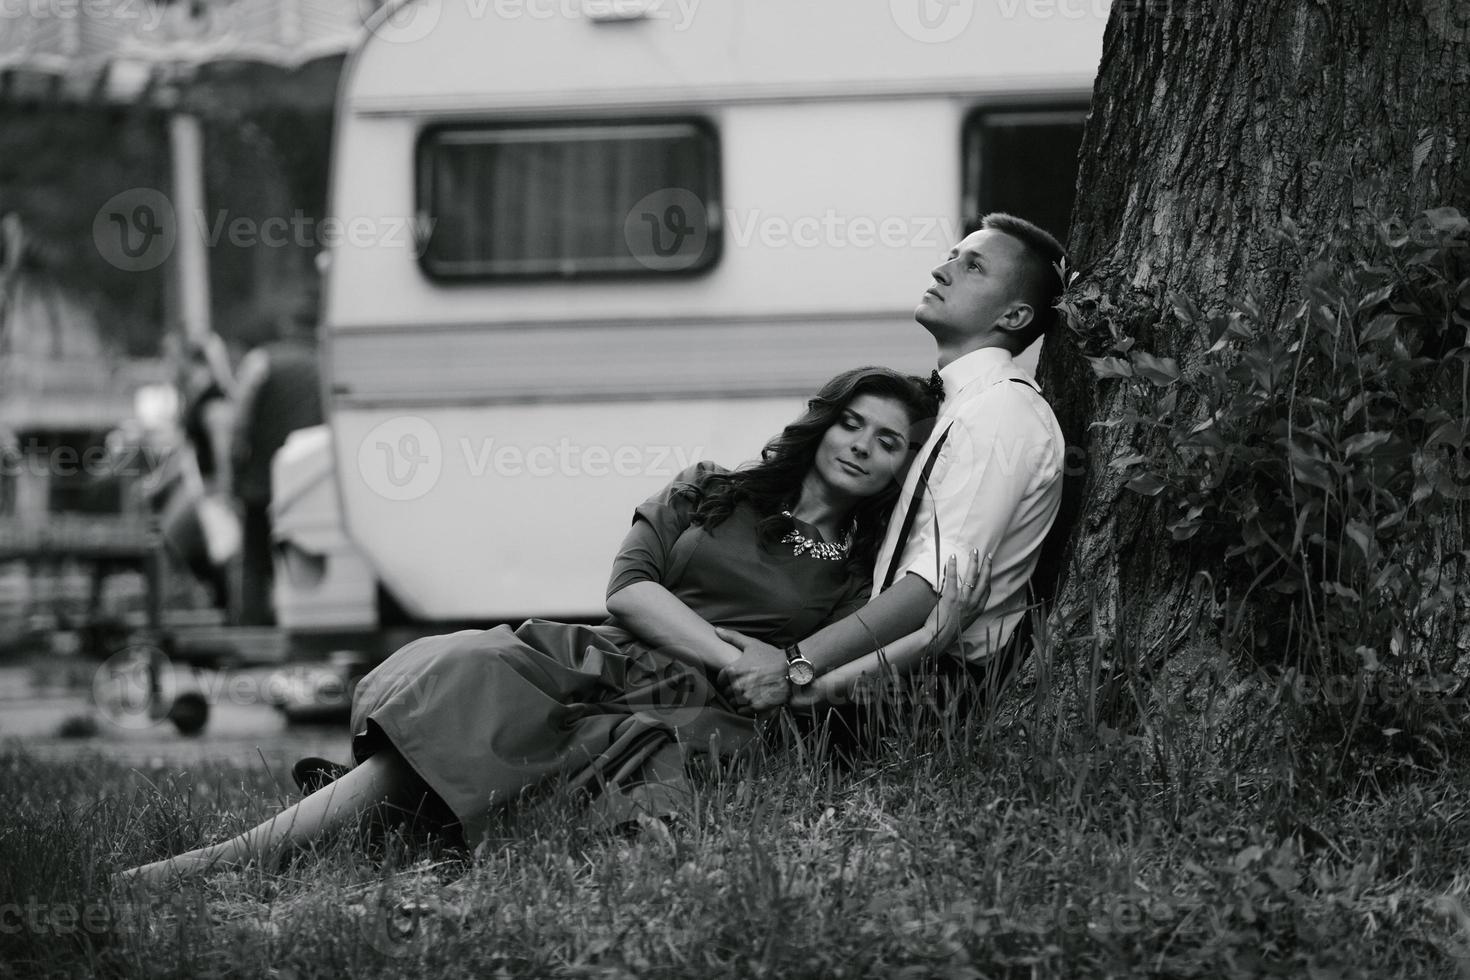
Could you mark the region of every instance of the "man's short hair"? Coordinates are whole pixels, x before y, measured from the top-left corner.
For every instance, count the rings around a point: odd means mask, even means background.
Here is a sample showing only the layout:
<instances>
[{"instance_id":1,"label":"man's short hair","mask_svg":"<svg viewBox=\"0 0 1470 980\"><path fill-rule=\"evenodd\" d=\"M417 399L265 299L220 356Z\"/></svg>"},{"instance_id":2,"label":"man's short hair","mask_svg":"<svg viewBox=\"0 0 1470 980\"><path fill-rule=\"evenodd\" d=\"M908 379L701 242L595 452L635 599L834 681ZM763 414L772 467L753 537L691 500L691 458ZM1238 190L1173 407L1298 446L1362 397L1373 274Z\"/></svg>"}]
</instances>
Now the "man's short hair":
<instances>
[{"instance_id":1,"label":"man's short hair","mask_svg":"<svg viewBox=\"0 0 1470 980\"><path fill-rule=\"evenodd\" d=\"M1064 287L1056 267L1065 259L1065 250L1053 235L1031 222L1011 214L996 212L982 216L979 228L1001 232L1021 242L1024 247L1026 283L1025 300L1035 311L1031 323L1016 336L1023 349L1050 331L1058 319L1056 306Z\"/></svg>"}]
</instances>

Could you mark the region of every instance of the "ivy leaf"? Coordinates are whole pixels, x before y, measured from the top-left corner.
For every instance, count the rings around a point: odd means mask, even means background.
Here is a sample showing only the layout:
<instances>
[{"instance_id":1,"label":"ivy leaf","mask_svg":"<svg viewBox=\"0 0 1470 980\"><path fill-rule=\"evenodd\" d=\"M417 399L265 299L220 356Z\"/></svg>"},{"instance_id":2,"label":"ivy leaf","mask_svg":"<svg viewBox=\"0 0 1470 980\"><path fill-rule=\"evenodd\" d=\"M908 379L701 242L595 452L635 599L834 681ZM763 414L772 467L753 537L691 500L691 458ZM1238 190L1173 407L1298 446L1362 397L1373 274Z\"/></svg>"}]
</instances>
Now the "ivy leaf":
<instances>
[{"instance_id":1,"label":"ivy leaf","mask_svg":"<svg viewBox=\"0 0 1470 980\"><path fill-rule=\"evenodd\" d=\"M1142 351L1134 351L1131 356L1133 365L1137 373L1160 387L1166 387L1179 380L1181 373L1175 360L1171 358L1156 358Z\"/></svg>"},{"instance_id":2,"label":"ivy leaf","mask_svg":"<svg viewBox=\"0 0 1470 980\"><path fill-rule=\"evenodd\" d=\"M1203 528L1200 521L1186 521L1182 520L1168 526L1174 541L1186 541L1196 535Z\"/></svg>"},{"instance_id":3,"label":"ivy leaf","mask_svg":"<svg viewBox=\"0 0 1470 980\"><path fill-rule=\"evenodd\" d=\"M1205 506L1197 504L1190 507L1179 519L1168 525L1169 529L1174 540L1179 541L1187 540L1195 536L1202 528L1204 523L1200 520Z\"/></svg>"},{"instance_id":4,"label":"ivy leaf","mask_svg":"<svg viewBox=\"0 0 1470 980\"><path fill-rule=\"evenodd\" d=\"M1164 482L1152 473L1143 473L1130 480L1125 484L1126 488L1145 496L1155 496L1167 486Z\"/></svg>"},{"instance_id":5,"label":"ivy leaf","mask_svg":"<svg viewBox=\"0 0 1470 980\"><path fill-rule=\"evenodd\" d=\"M1089 357L1087 359L1096 376L1101 379L1114 378L1129 378L1134 376L1133 366L1125 359L1117 357Z\"/></svg>"}]
</instances>

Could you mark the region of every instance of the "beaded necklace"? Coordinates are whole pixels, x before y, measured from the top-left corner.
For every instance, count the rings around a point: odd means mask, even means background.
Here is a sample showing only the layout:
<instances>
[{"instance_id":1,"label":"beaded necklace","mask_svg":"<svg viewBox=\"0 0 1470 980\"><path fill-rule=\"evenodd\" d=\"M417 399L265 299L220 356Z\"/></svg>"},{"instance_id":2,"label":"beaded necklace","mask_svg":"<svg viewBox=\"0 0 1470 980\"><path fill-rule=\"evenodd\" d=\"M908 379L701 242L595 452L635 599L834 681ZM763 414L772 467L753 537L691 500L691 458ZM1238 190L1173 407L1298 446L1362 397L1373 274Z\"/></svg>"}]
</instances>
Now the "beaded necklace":
<instances>
[{"instance_id":1,"label":"beaded necklace","mask_svg":"<svg viewBox=\"0 0 1470 980\"><path fill-rule=\"evenodd\" d=\"M798 557L808 553L813 557L825 560L843 560L848 556L856 526L855 519L841 540L835 543L814 540L805 536L799 529L795 528L781 539L781 544L793 544L793 555ZM781 512L784 517L795 520L789 509Z\"/></svg>"}]
</instances>

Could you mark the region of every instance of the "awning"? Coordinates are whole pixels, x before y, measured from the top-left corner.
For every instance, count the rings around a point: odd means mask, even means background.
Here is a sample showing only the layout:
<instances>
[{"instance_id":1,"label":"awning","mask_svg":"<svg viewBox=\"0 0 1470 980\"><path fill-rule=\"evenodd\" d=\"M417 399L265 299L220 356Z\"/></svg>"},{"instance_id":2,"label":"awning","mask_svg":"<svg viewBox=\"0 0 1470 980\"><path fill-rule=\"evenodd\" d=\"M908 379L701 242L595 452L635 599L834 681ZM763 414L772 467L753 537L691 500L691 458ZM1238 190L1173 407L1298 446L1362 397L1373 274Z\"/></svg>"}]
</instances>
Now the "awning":
<instances>
[{"instance_id":1,"label":"awning","mask_svg":"<svg viewBox=\"0 0 1470 980\"><path fill-rule=\"evenodd\" d=\"M186 79L201 67L224 62L254 62L291 70L310 62L346 52L359 42L372 0L174 0L13 0L11 7L18 15L0 18L0 72L53 75L64 88L80 93L100 93L107 101L130 102L159 82Z\"/></svg>"}]
</instances>

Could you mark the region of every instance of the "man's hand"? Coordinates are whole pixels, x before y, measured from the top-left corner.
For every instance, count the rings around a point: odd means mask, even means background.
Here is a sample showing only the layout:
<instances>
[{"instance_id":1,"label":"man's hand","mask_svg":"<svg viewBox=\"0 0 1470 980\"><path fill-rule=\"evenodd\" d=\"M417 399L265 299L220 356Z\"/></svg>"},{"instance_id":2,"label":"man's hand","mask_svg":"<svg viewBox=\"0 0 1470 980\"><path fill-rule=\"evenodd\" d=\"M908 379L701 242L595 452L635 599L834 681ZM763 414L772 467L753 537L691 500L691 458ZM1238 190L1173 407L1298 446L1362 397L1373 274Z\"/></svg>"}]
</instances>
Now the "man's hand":
<instances>
[{"instance_id":1,"label":"man's hand","mask_svg":"<svg viewBox=\"0 0 1470 980\"><path fill-rule=\"evenodd\" d=\"M716 627L717 637L741 651L739 659L719 672L719 680L735 703L759 712L786 704L790 697L790 686L787 679L787 664L784 652L778 648L735 631Z\"/></svg>"}]
</instances>

